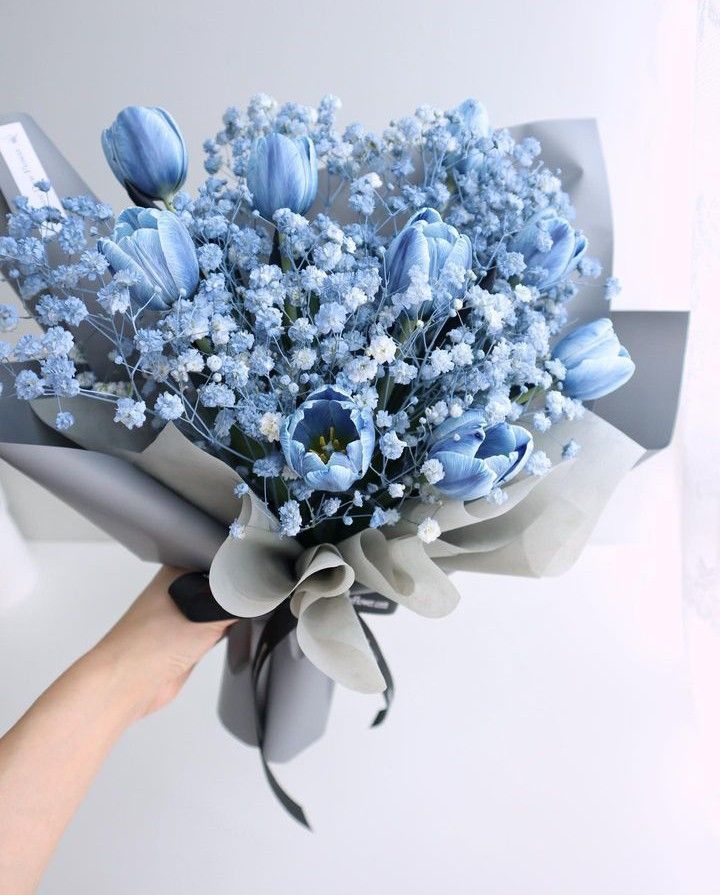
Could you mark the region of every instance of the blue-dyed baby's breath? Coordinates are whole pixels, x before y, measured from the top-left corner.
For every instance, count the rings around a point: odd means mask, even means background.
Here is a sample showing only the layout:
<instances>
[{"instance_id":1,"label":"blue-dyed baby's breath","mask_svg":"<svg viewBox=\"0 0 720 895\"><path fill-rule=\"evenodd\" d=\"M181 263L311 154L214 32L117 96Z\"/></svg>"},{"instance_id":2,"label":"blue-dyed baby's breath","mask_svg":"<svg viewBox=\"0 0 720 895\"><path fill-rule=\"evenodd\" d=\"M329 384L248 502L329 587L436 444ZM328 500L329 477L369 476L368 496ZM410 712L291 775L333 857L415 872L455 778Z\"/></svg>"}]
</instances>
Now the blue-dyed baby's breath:
<instances>
[{"instance_id":1,"label":"blue-dyed baby's breath","mask_svg":"<svg viewBox=\"0 0 720 895\"><path fill-rule=\"evenodd\" d=\"M83 196L62 200L66 215L18 199L0 244L0 265L24 297L34 300L34 313L46 333L0 344L0 361L24 364L15 377L15 395L22 399L83 394L115 402L115 421L131 429L169 420L233 466L244 479L234 490L241 499L252 489L277 516L279 534L292 537L316 528L316 537L339 536L343 528L393 526L406 499L423 500L429 507L418 533L428 544L440 534L432 512L462 477L464 455L483 480L472 488L498 504L505 499L502 485L511 473L546 474L551 461L523 435L523 464L516 449L502 445L514 422L543 433L560 419L579 417L583 405L563 392L567 364L549 353L582 277L598 277L600 264L586 256L586 239L571 223L574 214L558 175L540 162L541 145L533 137L516 142L507 130L492 130L483 106L471 99L446 112L423 106L375 135L357 124L337 129L338 99L327 95L315 109L257 94L245 110L228 108L219 131L204 144L207 178L196 195L159 193L173 213L127 210L116 223L108 207ZM115 368L108 384L83 361L81 351L87 332L104 337ZM172 143L176 190L184 178L184 145L173 123ZM0 331L13 330L19 319L14 308L0 304ZM72 414L59 409L56 427L71 434ZM138 181L146 174L132 157L123 159ZM245 525L236 519L229 534L243 538ZM608 299L620 288L612 277L605 286ZM570 440L562 453L572 458L579 448ZM88 314L88 298L97 298L94 313Z\"/></svg>"}]
</instances>

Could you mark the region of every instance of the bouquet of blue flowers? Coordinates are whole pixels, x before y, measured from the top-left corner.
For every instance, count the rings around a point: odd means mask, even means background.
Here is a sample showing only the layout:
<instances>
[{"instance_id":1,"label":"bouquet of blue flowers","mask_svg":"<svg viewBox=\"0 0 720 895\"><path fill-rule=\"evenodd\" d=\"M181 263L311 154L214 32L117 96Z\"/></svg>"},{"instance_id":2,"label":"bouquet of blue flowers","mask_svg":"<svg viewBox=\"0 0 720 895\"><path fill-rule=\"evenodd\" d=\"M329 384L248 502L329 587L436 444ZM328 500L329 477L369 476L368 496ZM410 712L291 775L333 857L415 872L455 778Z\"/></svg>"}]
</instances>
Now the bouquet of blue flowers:
<instances>
[{"instance_id":1,"label":"bouquet of blue flowers","mask_svg":"<svg viewBox=\"0 0 720 895\"><path fill-rule=\"evenodd\" d=\"M643 451L583 405L621 387L635 369L606 316L573 327L573 300L581 288L611 295L618 287L613 277L603 283L558 172L543 164L539 140L492 128L483 105L471 99L445 113L425 106L375 134L354 123L340 132L334 123L339 102L329 95L315 109L259 95L244 110L227 109L221 130L204 144L207 177L195 197L182 190L189 160L184 137L172 117L161 108L125 108L101 138L107 161L135 204L114 217L110 207L87 196L59 199L50 181L37 181L32 195L16 198L0 248L2 269L43 331L0 344L6 397L19 399L58 439L133 468L150 482L136 516L153 516L154 487L185 501L190 531L196 509L216 525L199 550L161 557L209 572L205 596L234 617L262 619L263 637L250 660L256 684L266 657L291 631L302 653L323 675L361 692L390 694L390 672L362 614L366 608L403 606L430 618L448 614L460 598L447 573L459 569L516 574L557 572L575 557L613 484ZM104 478L106 515L122 514L123 497ZM0 329L11 331L19 318L14 306L0 306Z\"/></svg>"}]
</instances>

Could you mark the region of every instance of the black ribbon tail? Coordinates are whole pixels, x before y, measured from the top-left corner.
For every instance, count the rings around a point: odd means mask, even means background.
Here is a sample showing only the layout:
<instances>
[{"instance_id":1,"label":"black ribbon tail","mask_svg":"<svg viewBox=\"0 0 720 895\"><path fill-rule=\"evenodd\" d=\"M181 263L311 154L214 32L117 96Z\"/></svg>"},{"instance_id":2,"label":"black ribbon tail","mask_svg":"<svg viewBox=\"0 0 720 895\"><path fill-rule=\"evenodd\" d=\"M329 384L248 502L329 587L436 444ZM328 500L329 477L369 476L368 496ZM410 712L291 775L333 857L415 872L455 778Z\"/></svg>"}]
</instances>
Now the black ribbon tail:
<instances>
[{"instance_id":1,"label":"black ribbon tail","mask_svg":"<svg viewBox=\"0 0 720 895\"><path fill-rule=\"evenodd\" d=\"M294 630L297 625L297 619L291 614L288 600L272 613L261 634L252 663L252 673L257 739L263 769L268 783L277 798L286 810L296 821L309 830L311 829L303 808L288 795L280 785L269 766L265 752L265 738L266 706L261 691L261 675L266 662L280 642Z\"/></svg>"},{"instance_id":2,"label":"black ribbon tail","mask_svg":"<svg viewBox=\"0 0 720 895\"><path fill-rule=\"evenodd\" d=\"M376 639L370 628L358 612L358 618L362 627L363 631L380 670L385 680L386 688L383 694L385 703L385 707L378 712L370 726L374 728L383 723L391 707L395 692L392 674Z\"/></svg>"}]
</instances>

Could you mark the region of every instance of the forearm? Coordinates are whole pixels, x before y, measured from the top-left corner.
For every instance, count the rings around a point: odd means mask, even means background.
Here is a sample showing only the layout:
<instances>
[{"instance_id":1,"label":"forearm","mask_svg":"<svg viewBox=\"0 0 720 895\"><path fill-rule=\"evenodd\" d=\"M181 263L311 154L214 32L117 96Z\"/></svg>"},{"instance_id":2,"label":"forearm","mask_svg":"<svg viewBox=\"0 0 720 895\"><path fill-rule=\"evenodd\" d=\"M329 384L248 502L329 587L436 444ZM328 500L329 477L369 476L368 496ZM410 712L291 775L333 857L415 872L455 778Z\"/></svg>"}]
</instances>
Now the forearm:
<instances>
[{"instance_id":1,"label":"forearm","mask_svg":"<svg viewBox=\"0 0 720 895\"><path fill-rule=\"evenodd\" d=\"M92 780L113 744L140 711L137 694L131 683L123 678L122 669L101 651L93 650L77 662L54 683L0 741L0 891L6 895L28 895L33 892L61 834L83 798Z\"/></svg>"},{"instance_id":2,"label":"forearm","mask_svg":"<svg viewBox=\"0 0 720 895\"><path fill-rule=\"evenodd\" d=\"M137 718L166 704L178 692L194 665L220 638L231 621L196 623L186 620L167 594L169 585L183 570L163 567L126 613L98 645L60 677L0 741L0 895L31 895L55 846L112 745L127 726Z\"/></svg>"}]
</instances>

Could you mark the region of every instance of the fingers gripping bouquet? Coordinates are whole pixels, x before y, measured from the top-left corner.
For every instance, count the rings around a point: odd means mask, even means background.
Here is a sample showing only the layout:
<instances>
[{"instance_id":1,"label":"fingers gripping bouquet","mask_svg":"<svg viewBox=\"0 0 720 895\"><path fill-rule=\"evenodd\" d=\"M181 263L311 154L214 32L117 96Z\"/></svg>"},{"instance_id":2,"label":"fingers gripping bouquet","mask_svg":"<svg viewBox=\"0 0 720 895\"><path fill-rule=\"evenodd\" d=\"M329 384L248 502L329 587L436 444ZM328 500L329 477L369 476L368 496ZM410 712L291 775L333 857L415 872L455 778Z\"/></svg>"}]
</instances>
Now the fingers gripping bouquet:
<instances>
[{"instance_id":1,"label":"fingers gripping bouquet","mask_svg":"<svg viewBox=\"0 0 720 895\"><path fill-rule=\"evenodd\" d=\"M328 96L312 109L256 96L245 112L228 109L220 133L205 143L207 178L194 198L181 190L187 171L186 143L171 116L161 109L129 108L102 134L107 160L136 205L118 214L85 196L56 203L18 199L0 248L0 262L45 332L0 345L13 394L65 437L84 447L124 457L227 527L208 571L211 595L232 616L266 619L265 653L293 628L302 653L328 677L362 693L388 693L389 672L361 613L371 594L430 618L450 613L460 598L447 573L459 568L524 575L557 572L574 559L613 483L639 457L636 445L581 404L605 395L630 379L635 366L604 317L567 332L575 295L585 280L596 291L600 265L591 259L558 174L541 163L539 141L490 128L484 107L472 99L443 114L424 106L375 135L356 123L341 132L335 128L336 99ZM0 314L1 327L12 330L17 314L8 306Z\"/></svg>"}]
</instances>

